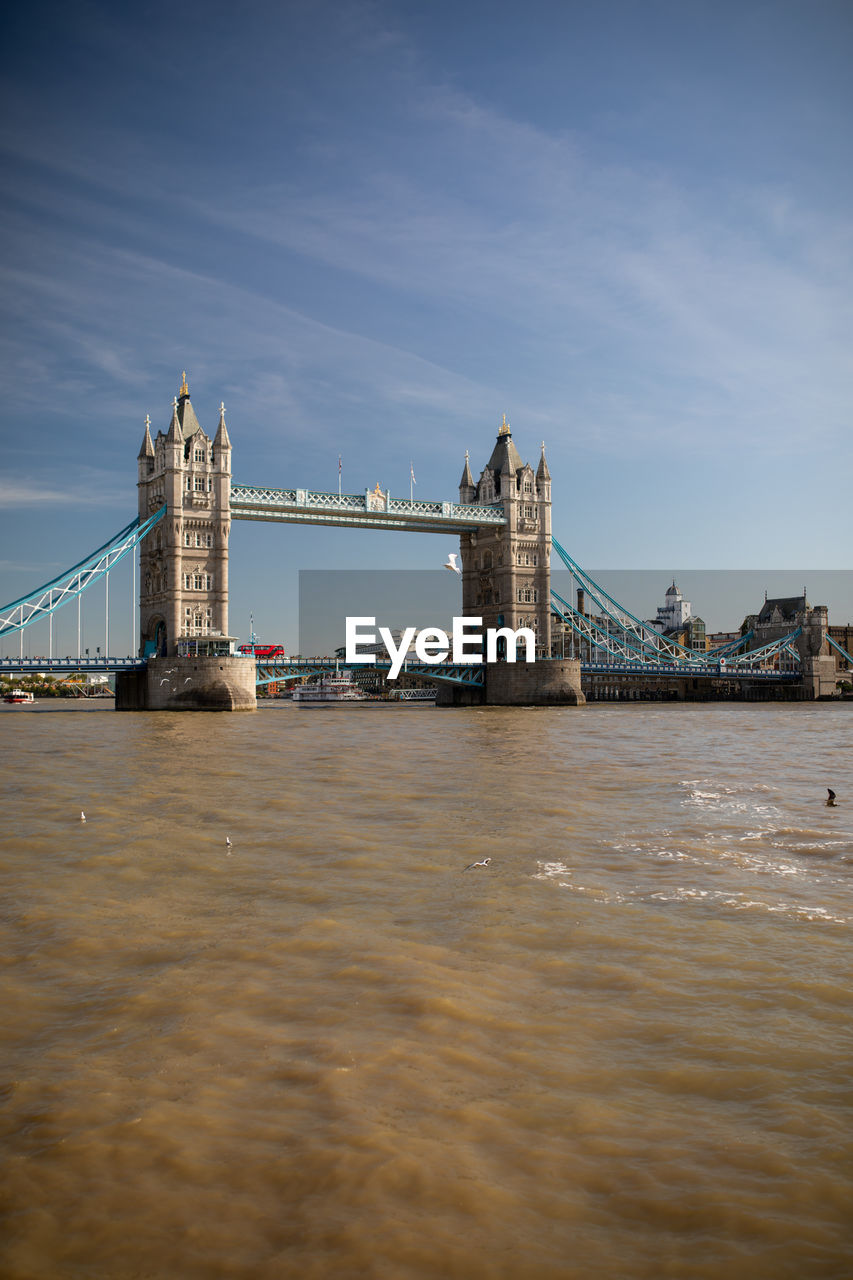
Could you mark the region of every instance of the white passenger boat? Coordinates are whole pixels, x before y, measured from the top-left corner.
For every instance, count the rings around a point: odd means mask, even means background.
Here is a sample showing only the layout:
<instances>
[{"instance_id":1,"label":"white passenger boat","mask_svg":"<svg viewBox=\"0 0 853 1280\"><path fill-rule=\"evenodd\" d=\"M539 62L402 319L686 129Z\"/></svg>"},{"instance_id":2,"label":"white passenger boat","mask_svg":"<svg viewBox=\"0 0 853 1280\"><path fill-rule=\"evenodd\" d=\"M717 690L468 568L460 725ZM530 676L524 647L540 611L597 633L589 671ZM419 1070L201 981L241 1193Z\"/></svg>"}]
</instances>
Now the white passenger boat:
<instances>
[{"instance_id":1,"label":"white passenger boat","mask_svg":"<svg viewBox=\"0 0 853 1280\"><path fill-rule=\"evenodd\" d=\"M293 694L293 701L301 705L359 702L372 700L353 682L349 671L343 670L322 677L316 683L304 684L295 688Z\"/></svg>"},{"instance_id":2,"label":"white passenger boat","mask_svg":"<svg viewBox=\"0 0 853 1280\"><path fill-rule=\"evenodd\" d=\"M34 702L34 694L30 691L26 691L18 689L14 689L4 695L4 702L9 703L23 703L28 704Z\"/></svg>"}]
</instances>

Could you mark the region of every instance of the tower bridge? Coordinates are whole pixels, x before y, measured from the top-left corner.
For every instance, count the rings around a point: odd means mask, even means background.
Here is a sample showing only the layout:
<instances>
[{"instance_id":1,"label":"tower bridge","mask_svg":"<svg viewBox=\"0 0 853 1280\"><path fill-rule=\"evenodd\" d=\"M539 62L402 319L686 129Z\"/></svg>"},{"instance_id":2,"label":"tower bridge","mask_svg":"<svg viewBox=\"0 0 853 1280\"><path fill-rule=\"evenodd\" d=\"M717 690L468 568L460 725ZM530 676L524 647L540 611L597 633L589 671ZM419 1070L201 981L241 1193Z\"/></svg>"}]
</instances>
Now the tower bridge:
<instances>
[{"instance_id":1,"label":"tower bridge","mask_svg":"<svg viewBox=\"0 0 853 1280\"><path fill-rule=\"evenodd\" d=\"M153 437L148 417L137 461L138 517L108 542L53 581L0 610L0 636L27 627L77 597L83 593L126 555L139 553L139 655L134 659L98 659L98 668L119 671L116 706L131 709L247 709L255 706L255 684L307 675L291 660L272 664L232 654L229 638L229 546L232 522L246 520L458 535L460 541L462 615L480 618L484 629L532 630L536 639L534 663L504 661L459 670L450 664L407 669L441 685L439 700L511 703L581 703L581 668L591 689L606 697L666 686L672 697L691 686L796 686L802 698L835 693L835 649L850 664L853 659L828 637L827 610L778 601L779 608L762 610L742 636L717 651L698 652L664 636L620 605L573 560L552 534L552 482L542 442L537 467L523 461L504 417L488 460L475 482L467 452L456 501L400 499L378 486L353 494L249 485L232 481L232 446L221 403L216 431L210 436L197 420L184 374L167 428ZM578 608L551 589L552 553L570 572L579 590ZM25 663L6 660L0 669L23 671ZM38 671L50 670L53 663L37 659Z\"/></svg>"}]
</instances>

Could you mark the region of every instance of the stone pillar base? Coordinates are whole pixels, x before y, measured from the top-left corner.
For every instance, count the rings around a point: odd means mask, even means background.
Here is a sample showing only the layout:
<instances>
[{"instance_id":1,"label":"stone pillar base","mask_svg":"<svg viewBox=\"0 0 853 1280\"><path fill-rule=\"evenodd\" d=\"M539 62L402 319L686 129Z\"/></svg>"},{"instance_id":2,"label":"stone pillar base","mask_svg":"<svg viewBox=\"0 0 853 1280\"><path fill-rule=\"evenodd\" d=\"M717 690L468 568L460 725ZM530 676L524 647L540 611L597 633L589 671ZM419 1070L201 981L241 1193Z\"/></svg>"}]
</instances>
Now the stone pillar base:
<instances>
[{"instance_id":1,"label":"stone pillar base","mask_svg":"<svg viewBox=\"0 0 853 1280\"><path fill-rule=\"evenodd\" d=\"M116 681L115 709L123 711L256 711L256 663L253 657L158 657L150 659L145 670L118 674Z\"/></svg>"},{"instance_id":2,"label":"stone pillar base","mask_svg":"<svg viewBox=\"0 0 853 1280\"><path fill-rule=\"evenodd\" d=\"M504 662L491 664L486 667L485 703L489 705L568 705L577 706L585 704L586 700L581 688L580 661L565 659L544 659L532 663L518 662L513 664Z\"/></svg>"},{"instance_id":3,"label":"stone pillar base","mask_svg":"<svg viewBox=\"0 0 853 1280\"><path fill-rule=\"evenodd\" d=\"M577 706L585 704L586 698L581 689L580 661L565 659L543 659L533 663L519 662L515 664L504 662L490 664L485 667L485 686L458 686L439 684L436 700L436 706L500 705L536 706L555 705Z\"/></svg>"},{"instance_id":4,"label":"stone pillar base","mask_svg":"<svg viewBox=\"0 0 853 1280\"><path fill-rule=\"evenodd\" d=\"M807 656L802 659L802 666L803 676L802 683L804 700L813 700L838 696L837 682L839 678L833 657L825 656Z\"/></svg>"}]
</instances>

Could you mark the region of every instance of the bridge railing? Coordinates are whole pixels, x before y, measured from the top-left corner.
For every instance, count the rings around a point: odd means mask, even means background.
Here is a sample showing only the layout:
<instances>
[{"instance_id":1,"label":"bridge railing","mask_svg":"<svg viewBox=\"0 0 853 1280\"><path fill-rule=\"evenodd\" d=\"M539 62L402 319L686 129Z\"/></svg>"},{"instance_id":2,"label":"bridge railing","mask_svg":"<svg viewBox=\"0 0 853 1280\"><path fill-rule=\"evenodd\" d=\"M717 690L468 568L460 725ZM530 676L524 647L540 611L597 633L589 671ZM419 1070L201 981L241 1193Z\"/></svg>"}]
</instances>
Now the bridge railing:
<instances>
[{"instance_id":1,"label":"bridge railing","mask_svg":"<svg viewBox=\"0 0 853 1280\"><path fill-rule=\"evenodd\" d=\"M18 675L43 673L50 674L67 674L71 672L83 672L106 673L138 669L145 666L145 660L133 656L119 657L77 657L0 658L0 674Z\"/></svg>"},{"instance_id":2,"label":"bridge railing","mask_svg":"<svg viewBox=\"0 0 853 1280\"><path fill-rule=\"evenodd\" d=\"M301 658L274 660L258 659L256 684L260 685L307 678L316 675L345 670L365 671L383 674L391 669L391 659L377 658L374 663L358 662L347 662L331 657ZM469 686L481 686L484 682L484 669L482 665L446 661L426 664L416 659L405 659L400 670L400 676L409 676L433 682Z\"/></svg>"}]
</instances>

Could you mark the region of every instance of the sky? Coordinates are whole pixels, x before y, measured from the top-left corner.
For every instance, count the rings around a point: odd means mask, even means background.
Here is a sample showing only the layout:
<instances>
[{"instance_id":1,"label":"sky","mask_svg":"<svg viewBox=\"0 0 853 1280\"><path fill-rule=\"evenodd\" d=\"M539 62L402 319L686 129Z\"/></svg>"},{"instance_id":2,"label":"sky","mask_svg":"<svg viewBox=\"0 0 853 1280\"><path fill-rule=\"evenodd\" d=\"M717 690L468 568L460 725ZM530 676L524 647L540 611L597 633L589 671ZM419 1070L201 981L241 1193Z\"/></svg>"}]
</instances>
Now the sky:
<instances>
[{"instance_id":1,"label":"sky","mask_svg":"<svg viewBox=\"0 0 853 1280\"><path fill-rule=\"evenodd\" d=\"M505 413L522 456L536 464L543 439L553 479L553 533L588 570L660 570L660 585L641 612L652 616L673 574L701 570L790 571L794 595L813 569L850 583L853 395L853 10L847 0L469 2L362 0L59 4L35 2L8 15L0 55L1 270L0 601L14 600L90 552L136 515L136 459L147 415L165 432L184 368L200 423L213 435L220 401L226 404L235 482L335 490L340 453L345 491L380 486L407 497L412 466L419 498L454 500L467 448L478 475ZM299 570L434 569L453 548L448 538L235 522L231 534L231 629L296 646ZM110 648L129 651L130 578L112 591ZM95 645L103 603L85 600L86 636ZM713 627L737 626L721 607L716 618L693 594L694 609ZM843 585L833 611L833 622L853 617Z\"/></svg>"}]
</instances>

